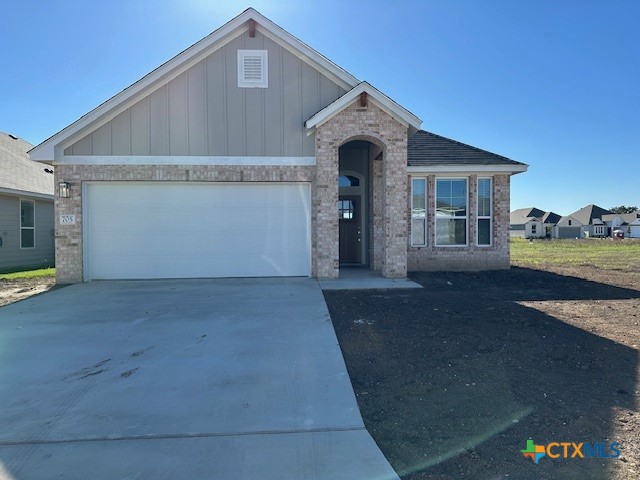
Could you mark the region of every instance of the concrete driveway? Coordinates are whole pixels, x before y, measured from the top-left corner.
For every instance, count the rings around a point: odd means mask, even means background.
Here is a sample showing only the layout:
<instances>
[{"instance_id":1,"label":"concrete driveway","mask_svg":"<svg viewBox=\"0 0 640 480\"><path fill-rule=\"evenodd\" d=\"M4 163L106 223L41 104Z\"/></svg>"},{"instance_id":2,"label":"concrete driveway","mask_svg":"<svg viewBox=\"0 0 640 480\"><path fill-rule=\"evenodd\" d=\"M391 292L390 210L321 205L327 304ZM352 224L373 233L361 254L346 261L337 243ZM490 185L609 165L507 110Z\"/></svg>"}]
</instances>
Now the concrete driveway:
<instances>
[{"instance_id":1,"label":"concrete driveway","mask_svg":"<svg viewBox=\"0 0 640 480\"><path fill-rule=\"evenodd\" d=\"M398 479L365 429L318 282L310 279L227 279L217 280L98 282L71 286L0 309L0 479L40 479L63 478L118 479Z\"/></svg>"}]
</instances>

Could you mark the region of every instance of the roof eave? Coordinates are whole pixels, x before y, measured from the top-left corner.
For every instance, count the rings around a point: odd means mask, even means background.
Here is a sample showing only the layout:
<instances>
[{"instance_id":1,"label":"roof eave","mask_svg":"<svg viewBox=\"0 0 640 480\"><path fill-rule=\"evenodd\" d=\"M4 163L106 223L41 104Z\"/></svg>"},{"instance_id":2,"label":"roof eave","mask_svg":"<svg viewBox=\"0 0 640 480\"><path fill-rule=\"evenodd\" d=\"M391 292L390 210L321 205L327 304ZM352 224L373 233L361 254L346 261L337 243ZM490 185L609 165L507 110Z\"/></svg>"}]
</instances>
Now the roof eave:
<instances>
[{"instance_id":1,"label":"roof eave","mask_svg":"<svg viewBox=\"0 0 640 480\"><path fill-rule=\"evenodd\" d=\"M394 118L413 132L419 130L422 120L371 85L367 82L363 81L330 104L310 117L305 123L307 130L307 135L314 133L317 128L328 121L344 109L356 101L362 93L366 93L370 101Z\"/></svg>"},{"instance_id":2,"label":"roof eave","mask_svg":"<svg viewBox=\"0 0 640 480\"><path fill-rule=\"evenodd\" d=\"M471 164L467 165L442 165L408 166L407 173L442 174L467 174L471 173L492 174L503 174L507 173L511 175L526 172L528 168L527 164L504 165L497 164L493 165L476 165Z\"/></svg>"}]
</instances>

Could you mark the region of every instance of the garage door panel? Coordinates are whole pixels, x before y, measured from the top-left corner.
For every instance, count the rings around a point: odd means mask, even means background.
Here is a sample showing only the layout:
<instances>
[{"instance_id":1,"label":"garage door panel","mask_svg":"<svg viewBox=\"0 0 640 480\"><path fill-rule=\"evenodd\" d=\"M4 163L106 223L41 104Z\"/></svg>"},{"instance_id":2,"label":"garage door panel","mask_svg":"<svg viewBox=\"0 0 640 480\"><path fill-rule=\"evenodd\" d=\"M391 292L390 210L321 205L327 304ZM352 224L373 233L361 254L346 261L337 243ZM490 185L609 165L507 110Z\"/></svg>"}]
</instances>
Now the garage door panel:
<instances>
[{"instance_id":1,"label":"garage door panel","mask_svg":"<svg viewBox=\"0 0 640 480\"><path fill-rule=\"evenodd\" d=\"M220 277L245 276L308 276L310 272L310 188L308 184L190 184L140 183L132 182L127 184L113 183L90 184L87 189L86 214L87 276L94 279Z\"/></svg>"}]
</instances>

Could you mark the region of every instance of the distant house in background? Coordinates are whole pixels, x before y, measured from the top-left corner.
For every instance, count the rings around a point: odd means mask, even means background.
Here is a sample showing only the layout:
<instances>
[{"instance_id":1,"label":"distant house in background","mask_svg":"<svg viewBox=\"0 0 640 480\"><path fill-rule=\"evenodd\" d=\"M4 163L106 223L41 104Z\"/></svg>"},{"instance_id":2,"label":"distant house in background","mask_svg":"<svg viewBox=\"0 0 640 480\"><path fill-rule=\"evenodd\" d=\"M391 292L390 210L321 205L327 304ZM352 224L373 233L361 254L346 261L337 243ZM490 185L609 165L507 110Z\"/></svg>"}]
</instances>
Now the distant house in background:
<instances>
[{"instance_id":1,"label":"distant house in background","mask_svg":"<svg viewBox=\"0 0 640 480\"><path fill-rule=\"evenodd\" d=\"M606 214L602 216L602 220L607 227L609 236L612 236L614 230L622 230L626 238L640 238L640 211L635 211L635 212L624 214Z\"/></svg>"},{"instance_id":2,"label":"distant house in background","mask_svg":"<svg viewBox=\"0 0 640 480\"><path fill-rule=\"evenodd\" d=\"M605 237L609 235L609 231L603 219L603 215L610 215L612 212L596 205L590 204L560 219L557 224L555 232L555 238L572 238L595 237Z\"/></svg>"},{"instance_id":3,"label":"distant house in background","mask_svg":"<svg viewBox=\"0 0 640 480\"><path fill-rule=\"evenodd\" d=\"M54 265L54 177L52 167L31 161L27 152L33 145L13 135L0 132L0 272L13 271Z\"/></svg>"},{"instance_id":4,"label":"distant house in background","mask_svg":"<svg viewBox=\"0 0 640 480\"><path fill-rule=\"evenodd\" d=\"M540 238L551 237L553 233L553 229L558 221L560 220L561 216L553 212L546 212L537 208L525 208L516 210L510 213L510 234L512 237L535 238Z\"/></svg>"}]
</instances>

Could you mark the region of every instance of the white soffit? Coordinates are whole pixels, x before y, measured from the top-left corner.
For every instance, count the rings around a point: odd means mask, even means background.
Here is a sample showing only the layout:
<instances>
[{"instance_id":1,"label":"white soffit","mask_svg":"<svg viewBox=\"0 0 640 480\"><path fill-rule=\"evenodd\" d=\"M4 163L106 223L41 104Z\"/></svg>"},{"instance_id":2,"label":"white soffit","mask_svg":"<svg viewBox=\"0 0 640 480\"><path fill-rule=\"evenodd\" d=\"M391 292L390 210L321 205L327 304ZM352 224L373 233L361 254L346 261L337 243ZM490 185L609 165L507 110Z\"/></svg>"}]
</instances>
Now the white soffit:
<instances>
[{"instance_id":1,"label":"white soffit","mask_svg":"<svg viewBox=\"0 0 640 480\"><path fill-rule=\"evenodd\" d=\"M98 128L131 106L138 100L158 89L248 29L248 20L256 21L256 29L304 61L312 65L347 90L357 85L359 81L345 70L341 68L313 49L268 19L252 8L248 9L210 34L123 90L29 151L32 160L48 163L55 159L56 149L62 150L79 138Z\"/></svg>"},{"instance_id":2,"label":"white soffit","mask_svg":"<svg viewBox=\"0 0 640 480\"><path fill-rule=\"evenodd\" d=\"M316 128L329 120L345 108L358 100L362 93L367 93L368 99L401 123L409 128L419 130L422 120L381 92L367 82L363 81L335 101L312 116L305 122L305 126L308 130L307 135L312 134Z\"/></svg>"},{"instance_id":3,"label":"white soffit","mask_svg":"<svg viewBox=\"0 0 640 480\"><path fill-rule=\"evenodd\" d=\"M476 165L471 164L467 165L444 165L422 166L408 166L406 171L410 174L463 174L467 175L476 173L491 174L502 174L506 173L515 174L527 171L529 165Z\"/></svg>"}]
</instances>

